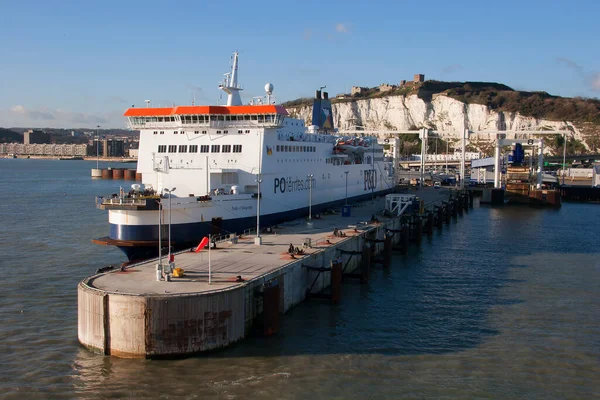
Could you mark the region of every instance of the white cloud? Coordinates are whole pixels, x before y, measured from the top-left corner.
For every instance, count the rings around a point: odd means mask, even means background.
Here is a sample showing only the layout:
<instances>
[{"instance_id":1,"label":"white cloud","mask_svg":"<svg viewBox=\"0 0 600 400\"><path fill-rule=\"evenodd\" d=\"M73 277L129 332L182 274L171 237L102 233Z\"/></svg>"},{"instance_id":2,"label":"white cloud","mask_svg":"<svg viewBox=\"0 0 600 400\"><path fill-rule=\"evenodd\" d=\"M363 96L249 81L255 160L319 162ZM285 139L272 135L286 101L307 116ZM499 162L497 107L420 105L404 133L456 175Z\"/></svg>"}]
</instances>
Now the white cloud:
<instances>
[{"instance_id":1,"label":"white cloud","mask_svg":"<svg viewBox=\"0 0 600 400\"><path fill-rule=\"evenodd\" d=\"M565 57L557 57L556 60L559 64L562 64L577 73L584 83L590 90L600 92L600 73L590 73L586 72L585 68L574 61Z\"/></svg>"},{"instance_id":2,"label":"white cloud","mask_svg":"<svg viewBox=\"0 0 600 400\"><path fill-rule=\"evenodd\" d=\"M600 92L600 73L595 73L591 78L591 86L592 90Z\"/></svg>"},{"instance_id":3,"label":"white cloud","mask_svg":"<svg viewBox=\"0 0 600 400\"><path fill-rule=\"evenodd\" d=\"M21 105L16 105L10 108L10 110L11 112L21 114L25 114L25 107Z\"/></svg>"},{"instance_id":4,"label":"white cloud","mask_svg":"<svg viewBox=\"0 0 600 400\"><path fill-rule=\"evenodd\" d=\"M348 28L345 24L341 23L337 23L335 28L336 32L341 33L348 33L349 29Z\"/></svg>"},{"instance_id":5,"label":"white cloud","mask_svg":"<svg viewBox=\"0 0 600 400\"><path fill-rule=\"evenodd\" d=\"M29 109L22 105L15 105L8 110L4 116L0 109L0 118L7 126L20 127L41 127L72 128L94 127L99 124L108 127L112 126L117 127L124 127L125 123L122 115L122 111L116 111L105 113L92 114L66 110L62 109L50 109L45 107L33 109Z\"/></svg>"},{"instance_id":6,"label":"white cloud","mask_svg":"<svg viewBox=\"0 0 600 400\"><path fill-rule=\"evenodd\" d=\"M442 68L442 72L447 73L451 73L456 72L463 69L463 66L460 64L453 64Z\"/></svg>"}]
</instances>

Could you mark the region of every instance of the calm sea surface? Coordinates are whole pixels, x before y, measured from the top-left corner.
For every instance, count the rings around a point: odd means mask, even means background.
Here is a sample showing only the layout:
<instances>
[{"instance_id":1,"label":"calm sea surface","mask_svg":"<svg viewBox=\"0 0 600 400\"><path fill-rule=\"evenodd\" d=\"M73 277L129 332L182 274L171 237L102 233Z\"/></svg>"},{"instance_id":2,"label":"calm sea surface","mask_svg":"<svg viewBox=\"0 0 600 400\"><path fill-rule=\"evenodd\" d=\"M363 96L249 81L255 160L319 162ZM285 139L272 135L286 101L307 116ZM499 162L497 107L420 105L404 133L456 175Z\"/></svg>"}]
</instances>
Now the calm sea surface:
<instances>
[{"instance_id":1,"label":"calm sea surface","mask_svg":"<svg viewBox=\"0 0 600 400\"><path fill-rule=\"evenodd\" d=\"M565 204L559 211L508 207L500 209L479 206L406 256L396 256L390 271L374 270L368 286L350 282L343 287L343 303L335 308L320 300L303 303L284 317L281 334L273 338L252 337L231 348L204 356L170 361L127 360L95 355L80 347L77 340L77 283L100 267L125 261L119 250L91 244L90 239L108 234L107 214L94 208L94 196L116 192L122 182L90 179L90 170L97 163L82 161L0 159L0 312L0 398L12 399L81 398L288 399L470 398L585 399L600 398L600 255L598 248L600 233L600 205Z\"/></svg>"}]
</instances>

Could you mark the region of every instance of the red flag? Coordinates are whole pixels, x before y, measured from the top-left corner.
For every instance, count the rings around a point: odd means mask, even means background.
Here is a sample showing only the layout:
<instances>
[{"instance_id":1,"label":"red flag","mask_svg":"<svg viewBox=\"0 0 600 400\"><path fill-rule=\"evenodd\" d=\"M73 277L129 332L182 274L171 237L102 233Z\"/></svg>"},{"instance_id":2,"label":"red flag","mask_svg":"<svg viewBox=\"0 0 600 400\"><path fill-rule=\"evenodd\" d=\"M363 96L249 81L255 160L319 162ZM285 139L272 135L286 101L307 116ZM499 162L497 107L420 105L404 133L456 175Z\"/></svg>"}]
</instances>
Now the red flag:
<instances>
[{"instance_id":1,"label":"red flag","mask_svg":"<svg viewBox=\"0 0 600 400\"><path fill-rule=\"evenodd\" d=\"M197 247L197 248L193 251L197 253L199 252L203 249L205 248L209 241L209 239L208 237L204 237L201 241Z\"/></svg>"}]
</instances>

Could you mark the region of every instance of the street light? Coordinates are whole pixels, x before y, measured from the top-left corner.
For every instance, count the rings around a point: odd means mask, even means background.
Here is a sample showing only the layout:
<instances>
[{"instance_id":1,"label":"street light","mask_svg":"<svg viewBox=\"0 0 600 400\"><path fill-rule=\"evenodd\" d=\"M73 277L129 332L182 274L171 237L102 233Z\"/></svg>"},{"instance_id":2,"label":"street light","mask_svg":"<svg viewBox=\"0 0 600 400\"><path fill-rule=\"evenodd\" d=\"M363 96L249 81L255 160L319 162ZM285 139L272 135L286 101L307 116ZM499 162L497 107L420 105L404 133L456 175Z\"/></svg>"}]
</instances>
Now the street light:
<instances>
[{"instance_id":1,"label":"street light","mask_svg":"<svg viewBox=\"0 0 600 400\"><path fill-rule=\"evenodd\" d=\"M257 180L256 178L257 186L257 192L258 190L257 197L257 222L255 244L260 246L261 242L260 231L260 202L261 194L260 185L262 181L260 174L257 174Z\"/></svg>"},{"instance_id":2,"label":"street light","mask_svg":"<svg viewBox=\"0 0 600 400\"><path fill-rule=\"evenodd\" d=\"M346 183L345 200L345 205L349 204L348 203L347 200L348 196L347 193L347 189L348 175L349 171L345 171L344 174L345 172Z\"/></svg>"},{"instance_id":3,"label":"street light","mask_svg":"<svg viewBox=\"0 0 600 400\"><path fill-rule=\"evenodd\" d=\"M311 224L312 222L312 180L314 175L312 174L308 174L307 177L309 181L309 212L308 223Z\"/></svg>"},{"instance_id":4,"label":"street light","mask_svg":"<svg viewBox=\"0 0 600 400\"><path fill-rule=\"evenodd\" d=\"M171 260L171 209L172 211L171 202L172 192L176 190L175 186L174 188L170 189L164 189L162 190L168 193L169 193L169 216L168 237L168 242L169 250L168 256L169 263Z\"/></svg>"},{"instance_id":5,"label":"street light","mask_svg":"<svg viewBox=\"0 0 600 400\"><path fill-rule=\"evenodd\" d=\"M160 281L162 277L162 233L161 235L162 227L162 200L161 198L159 202L158 200L158 212L159 210L158 216L159 214L158 225L159 229L158 236L159 258L159 262L157 265L157 275L156 277L157 281Z\"/></svg>"},{"instance_id":6,"label":"street light","mask_svg":"<svg viewBox=\"0 0 600 400\"><path fill-rule=\"evenodd\" d=\"M98 164L99 166L99 131L100 125L97 125L96 139L97 149L97 167L96 169L100 168L99 167Z\"/></svg>"}]
</instances>

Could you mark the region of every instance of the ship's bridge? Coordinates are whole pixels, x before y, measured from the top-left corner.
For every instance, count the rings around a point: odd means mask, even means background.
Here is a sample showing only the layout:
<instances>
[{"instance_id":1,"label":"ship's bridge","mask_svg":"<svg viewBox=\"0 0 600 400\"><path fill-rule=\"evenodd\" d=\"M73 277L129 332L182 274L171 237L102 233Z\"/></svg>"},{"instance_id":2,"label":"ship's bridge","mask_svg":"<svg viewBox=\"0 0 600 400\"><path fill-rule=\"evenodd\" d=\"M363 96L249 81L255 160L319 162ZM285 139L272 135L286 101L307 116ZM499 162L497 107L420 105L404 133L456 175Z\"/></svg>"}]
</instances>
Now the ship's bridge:
<instances>
[{"instance_id":1,"label":"ship's bridge","mask_svg":"<svg viewBox=\"0 0 600 400\"><path fill-rule=\"evenodd\" d=\"M227 127L277 128L282 126L288 113L284 106L270 105L247 105L245 106L182 106L163 108L129 108L123 116L128 117L129 126L135 130L155 128L194 127L222 128Z\"/></svg>"}]
</instances>

